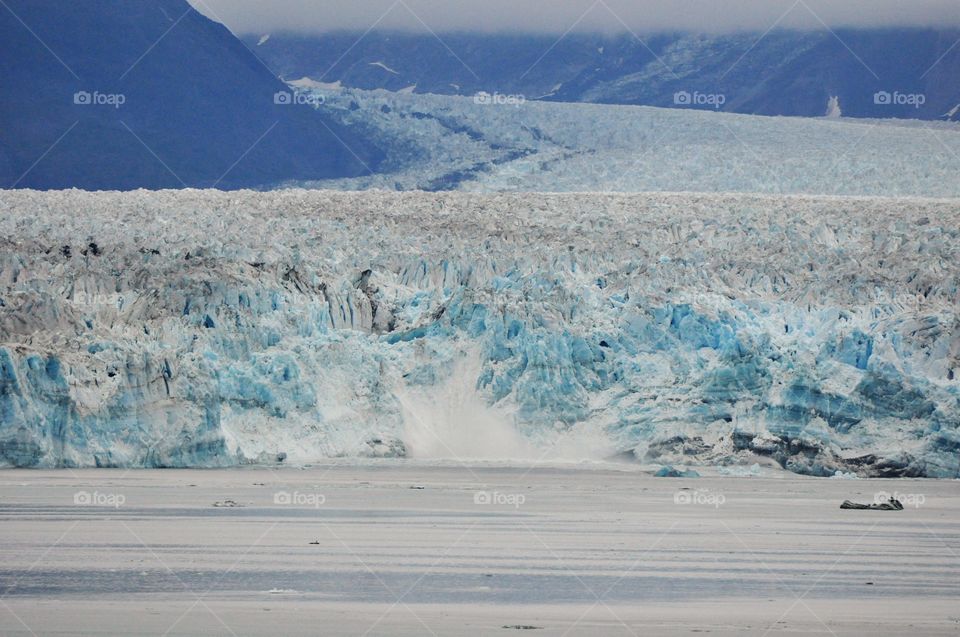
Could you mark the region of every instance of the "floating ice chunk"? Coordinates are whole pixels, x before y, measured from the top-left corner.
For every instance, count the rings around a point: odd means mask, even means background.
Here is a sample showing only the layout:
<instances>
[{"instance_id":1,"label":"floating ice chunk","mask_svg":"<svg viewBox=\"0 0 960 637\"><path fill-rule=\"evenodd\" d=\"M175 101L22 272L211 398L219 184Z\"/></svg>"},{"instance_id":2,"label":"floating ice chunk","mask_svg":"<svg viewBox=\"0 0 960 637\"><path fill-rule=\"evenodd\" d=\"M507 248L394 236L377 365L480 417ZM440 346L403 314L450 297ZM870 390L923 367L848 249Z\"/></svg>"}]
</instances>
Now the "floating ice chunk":
<instances>
[{"instance_id":1,"label":"floating ice chunk","mask_svg":"<svg viewBox=\"0 0 960 637\"><path fill-rule=\"evenodd\" d=\"M701 476L697 471L689 469L677 470L670 466L664 466L653 475L656 477L683 478L697 478Z\"/></svg>"}]
</instances>

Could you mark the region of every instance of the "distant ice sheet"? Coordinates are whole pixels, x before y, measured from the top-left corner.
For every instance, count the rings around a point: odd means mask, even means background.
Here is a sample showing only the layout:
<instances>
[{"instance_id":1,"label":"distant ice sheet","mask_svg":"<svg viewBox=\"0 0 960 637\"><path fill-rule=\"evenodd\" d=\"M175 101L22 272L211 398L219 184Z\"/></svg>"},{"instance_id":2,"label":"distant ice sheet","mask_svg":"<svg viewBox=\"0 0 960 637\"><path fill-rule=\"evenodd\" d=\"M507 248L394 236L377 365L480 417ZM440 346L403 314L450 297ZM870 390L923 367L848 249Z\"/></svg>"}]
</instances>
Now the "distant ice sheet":
<instances>
[{"instance_id":1,"label":"distant ice sheet","mask_svg":"<svg viewBox=\"0 0 960 637\"><path fill-rule=\"evenodd\" d=\"M826 118L819 119L751 116L704 111L625 106L539 102L533 96L490 94L467 97L406 94L315 86L300 80L296 86L322 95L322 110L352 124L362 125L393 151L393 170L381 175L313 184L325 187L489 191L617 192L684 191L947 197L960 197L960 179L956 178L960 145L960 123Z\"/></svg>"}]
</instances>

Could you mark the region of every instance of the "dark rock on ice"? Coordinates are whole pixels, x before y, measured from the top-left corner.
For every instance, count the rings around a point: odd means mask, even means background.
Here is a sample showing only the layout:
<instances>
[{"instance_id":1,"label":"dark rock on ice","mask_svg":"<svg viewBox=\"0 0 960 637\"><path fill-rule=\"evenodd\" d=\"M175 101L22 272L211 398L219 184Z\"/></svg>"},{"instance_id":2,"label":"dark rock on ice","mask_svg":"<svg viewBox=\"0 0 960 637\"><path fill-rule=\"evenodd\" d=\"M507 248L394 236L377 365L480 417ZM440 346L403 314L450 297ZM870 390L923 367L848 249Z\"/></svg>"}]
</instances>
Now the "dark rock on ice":
<instances>
[{"instance_id":1,"label":"dark rock on ice","mask_svg":"<svg viewBox=\"0 0 960 637\"><path fill-rule=\"evenodd\" d=\"M840 507L842 509L865 510L903 510L903 505L897 500L891 497L887 502L868 504L862 504L853 502L849 500L845 500Z\"/></svg>"}]
</instances>

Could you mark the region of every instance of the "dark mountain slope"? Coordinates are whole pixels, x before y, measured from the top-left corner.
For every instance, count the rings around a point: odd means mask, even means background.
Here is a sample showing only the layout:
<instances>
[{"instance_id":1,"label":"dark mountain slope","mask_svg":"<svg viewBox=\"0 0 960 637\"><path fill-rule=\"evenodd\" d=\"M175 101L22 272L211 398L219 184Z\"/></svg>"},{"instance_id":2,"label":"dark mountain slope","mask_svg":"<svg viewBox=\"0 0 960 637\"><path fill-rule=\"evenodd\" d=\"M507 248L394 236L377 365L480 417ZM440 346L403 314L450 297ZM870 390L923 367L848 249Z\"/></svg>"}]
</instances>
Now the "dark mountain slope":
<instances>
[{"instance_id":1,"label":"dark mountain slope","mask_svg":"<svg viewBox=\"0 0 960 637\"><path fill-rule=\"evenodd\" d=\"M260 35L243 39L284 79L309 78L356 88L397 90L416 85L416 92L470 95L480 91L523 95L528 99L664 106L698 107L675 99L676 94L722 95L720 110L752 114L814 116L825 115L829 98L837 96L844 116L859 117L940 119L960 103L960 29L898 29L791 31L719 35L663 34L646 37L642 42L632 35L613 36L570 34L558 42L554 36L530 35L420 34L387 33L336 33L311 36L277 33L258 46ZM890 104L874 98L876 93L890 93ZM703 102L701 108L713 108L716 100Z\"/></svg>"},{"instance_id":2,"label":"dark mountain slope","mask_svg":"<svg viewBox=\"0 0 960 637\"><path fill-rule=\"evenodd\" d=\"M306 105L276 104L275 94L287 88L224 27L195 12L184 0L81 0L57 3L33 0L5 0L6 7L0 7L0 187L115 189L216 186L221 188L260 187L283 180L360 175L376 168L382 153L367 141Z\"/></svg>"}]
</instances>

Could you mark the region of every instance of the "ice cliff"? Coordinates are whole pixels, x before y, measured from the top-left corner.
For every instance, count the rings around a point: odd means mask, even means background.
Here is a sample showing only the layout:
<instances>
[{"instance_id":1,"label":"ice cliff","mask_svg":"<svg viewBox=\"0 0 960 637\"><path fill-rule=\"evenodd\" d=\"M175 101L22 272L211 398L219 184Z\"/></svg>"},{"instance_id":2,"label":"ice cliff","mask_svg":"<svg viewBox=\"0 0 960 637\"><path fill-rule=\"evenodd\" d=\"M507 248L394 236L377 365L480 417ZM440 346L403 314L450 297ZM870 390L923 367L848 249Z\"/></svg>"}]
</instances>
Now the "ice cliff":
<instances>
[{"instance_id":1,"label":"ice cliff","mask_svg":"<svg viewBox=\"0 0 960 637\"><path fill-rule=\"evenodd\" d=\"M331 193L294 190L268 193L185 191L127 193L0 191L0 463L21 466L220 466L251 462L308 462L322 457L400 455L567 457L627 454L647 463L722 464L774 462L799 473L826 475L840 469L870 476L957 476L960 453L960 204L955 200L708 195Z\"/></svg>"}]
</instances>

